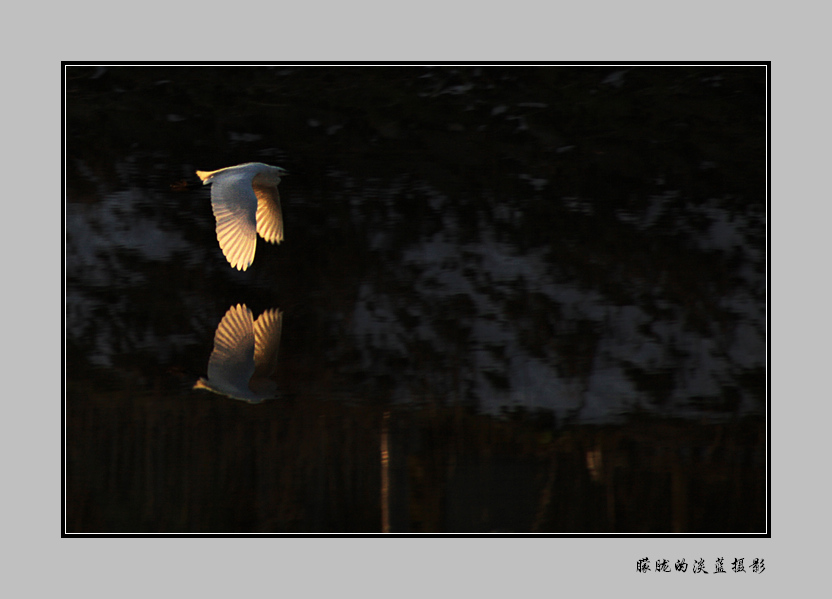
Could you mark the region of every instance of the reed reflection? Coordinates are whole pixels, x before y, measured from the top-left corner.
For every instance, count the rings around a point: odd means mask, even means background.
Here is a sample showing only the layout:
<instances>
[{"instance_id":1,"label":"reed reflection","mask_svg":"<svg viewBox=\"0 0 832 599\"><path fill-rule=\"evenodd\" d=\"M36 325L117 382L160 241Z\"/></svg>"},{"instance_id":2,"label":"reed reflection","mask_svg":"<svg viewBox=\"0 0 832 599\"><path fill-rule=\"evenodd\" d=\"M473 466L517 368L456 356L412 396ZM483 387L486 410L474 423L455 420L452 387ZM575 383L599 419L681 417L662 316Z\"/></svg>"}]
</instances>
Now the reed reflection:
<instances>
[{"instance_id":1,"label":"reed reflection","mask_svg":"<svg viewBox=\"0 0 832 599\"><path fill-rule=\"evenodd\" d=\"M199 379L193 389L202 389L251 403L258 403L276 396L277 385L273 378L276 366L282 327L282 312L276 309L266 310L255 321L251 311L244 303L230 307L216 329L213 350L208 363L208 377Z\"/></svg>"}]
</instances>

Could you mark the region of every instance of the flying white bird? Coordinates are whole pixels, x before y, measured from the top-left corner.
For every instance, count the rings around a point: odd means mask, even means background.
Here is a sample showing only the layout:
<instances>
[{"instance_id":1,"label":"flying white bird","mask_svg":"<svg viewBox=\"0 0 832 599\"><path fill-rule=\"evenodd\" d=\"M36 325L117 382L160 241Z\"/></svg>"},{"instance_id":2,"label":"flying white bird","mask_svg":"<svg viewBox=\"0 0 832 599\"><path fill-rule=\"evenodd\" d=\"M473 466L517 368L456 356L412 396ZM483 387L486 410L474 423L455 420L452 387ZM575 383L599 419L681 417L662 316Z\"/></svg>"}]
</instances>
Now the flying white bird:
<instances>
[{"instance_id":1,"label":"flying white bird","mask_svg":"<svg viewBox=\"0 0 832 599\"><path fill-rule=\"evenodd\" d=\"M218 241L223 253L231 266L244 271L252 264L255 252L257 233L269 243L280 243L283 238L283 221L279 195L277 187L286 171L279 167L253 162L208 172L196 171L204 185L212 183L211 194L212 206L217 225L216 229Z\"/></svg>"},{"instance_id":2,"label":"flying white bird","mask_svg":"<svg viewBox=\"0 0 832 599\"><path fill-rule=\"evenodd\" d=\"M216 330L213 350L208 363L208 377L199 379L193 389L202 389L251 403L257 403L275 396L278 385L271 379L275 372L282 327L282 313L275 309L265 311L255 321L249 307L239 304L228 309Z\"/></svg>"}]
</instances>

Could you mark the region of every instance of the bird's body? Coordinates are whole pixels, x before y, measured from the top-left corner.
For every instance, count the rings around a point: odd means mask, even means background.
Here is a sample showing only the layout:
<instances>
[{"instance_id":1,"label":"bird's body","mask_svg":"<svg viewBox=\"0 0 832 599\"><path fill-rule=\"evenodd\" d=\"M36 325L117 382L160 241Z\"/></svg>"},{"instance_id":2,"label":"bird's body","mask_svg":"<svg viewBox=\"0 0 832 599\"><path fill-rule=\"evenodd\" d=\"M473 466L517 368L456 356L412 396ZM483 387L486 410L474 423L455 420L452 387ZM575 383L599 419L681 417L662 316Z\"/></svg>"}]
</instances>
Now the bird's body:
<instances>
[{"instance_id":1,"label":"bird's body","mask_svg":"<svg viewBox=\"0 0 832 599\"><path fill-rule=\"evenodd\" d=\"M282 168L259 163L247 163L212 171L196 171L203 184L212 184L211 195L213 212L216 219L216 232L221 249L231 266L244 271L253 263L257 233L269 243L280 243L283 238L283 221L279 195L277 187L286 171Z\"/></svg>"}]
</instances>

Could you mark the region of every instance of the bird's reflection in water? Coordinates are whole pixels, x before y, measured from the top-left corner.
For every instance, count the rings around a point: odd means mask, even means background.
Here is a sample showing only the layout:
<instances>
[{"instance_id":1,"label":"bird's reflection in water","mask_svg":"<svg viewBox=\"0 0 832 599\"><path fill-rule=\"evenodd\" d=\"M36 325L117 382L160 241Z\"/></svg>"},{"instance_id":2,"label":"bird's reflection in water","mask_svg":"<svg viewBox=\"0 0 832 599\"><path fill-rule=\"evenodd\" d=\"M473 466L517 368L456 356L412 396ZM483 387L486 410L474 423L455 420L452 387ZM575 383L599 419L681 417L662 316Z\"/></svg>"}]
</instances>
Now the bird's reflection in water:
<instances>
[{"instance_id":1,"label":"bird's reflection in water","mask_svg":"<svg viewBox=\"0 0 832 599\"><path fill-rule=\"evenodd\" d=\"M275 397L277 386L272 377L275 371L282 327L282 313L276 309L264 311L255 322L251 311L244 305L237 305L228 309L216 330L213 350L208 363L208 377L199 379L194 387L252 403Z\"/></svg>"}]
</instances>

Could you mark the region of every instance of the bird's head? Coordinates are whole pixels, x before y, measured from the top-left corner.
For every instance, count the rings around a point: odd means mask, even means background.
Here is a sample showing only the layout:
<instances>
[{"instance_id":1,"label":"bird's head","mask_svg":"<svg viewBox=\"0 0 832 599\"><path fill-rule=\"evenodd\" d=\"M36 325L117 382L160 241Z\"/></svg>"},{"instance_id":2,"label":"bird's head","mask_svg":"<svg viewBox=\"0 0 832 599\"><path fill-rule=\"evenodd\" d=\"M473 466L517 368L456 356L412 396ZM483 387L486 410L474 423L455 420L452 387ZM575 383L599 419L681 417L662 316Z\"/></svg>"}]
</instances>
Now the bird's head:
<instances>
[{"instance_id":1,"label":"bird's head","mask_svg":"<svg viewBox=\"0 0 832 599\"><path fill-rule=\"evenodd\" d=\"M281 167L267 165L268 168L260 173L259 177L263 178L272 184L276 185L280 183L281 178L289 174L286 170Z\"/></svg>"}]
</instances>

